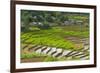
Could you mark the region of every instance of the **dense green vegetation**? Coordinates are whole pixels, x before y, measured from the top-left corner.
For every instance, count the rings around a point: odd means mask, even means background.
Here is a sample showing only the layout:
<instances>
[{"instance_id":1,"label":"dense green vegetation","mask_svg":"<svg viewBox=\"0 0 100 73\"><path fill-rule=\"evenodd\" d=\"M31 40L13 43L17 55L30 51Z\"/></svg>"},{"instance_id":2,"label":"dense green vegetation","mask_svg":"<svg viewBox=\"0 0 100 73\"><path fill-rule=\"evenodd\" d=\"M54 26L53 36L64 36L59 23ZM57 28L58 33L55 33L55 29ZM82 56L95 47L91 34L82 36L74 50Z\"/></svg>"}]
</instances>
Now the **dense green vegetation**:
<instances>
[{"instance_id":1,"label":"dense green vegetation","mask_svg":"<svg viewBox=\"0 0 100 73\"><path fill-rule=\"evenodd\" d=\"M21 22L22 26L21 24L22 30L22 31L26 31L30 29L29 28L31 25L30 24L34 25L41 29L48 29L52 27L50 26L55 26L59 25L57 26L70 25L76 25L74 24L78 25L77 24L81 25L81 28L84 24L86 26L90 26L88 25L89 21L89 14L87 13L78 13L66 12L62 12L54 11L56 12L48 11L39 11L25 10L21 10Z\"/></svg>"}]
</instances>

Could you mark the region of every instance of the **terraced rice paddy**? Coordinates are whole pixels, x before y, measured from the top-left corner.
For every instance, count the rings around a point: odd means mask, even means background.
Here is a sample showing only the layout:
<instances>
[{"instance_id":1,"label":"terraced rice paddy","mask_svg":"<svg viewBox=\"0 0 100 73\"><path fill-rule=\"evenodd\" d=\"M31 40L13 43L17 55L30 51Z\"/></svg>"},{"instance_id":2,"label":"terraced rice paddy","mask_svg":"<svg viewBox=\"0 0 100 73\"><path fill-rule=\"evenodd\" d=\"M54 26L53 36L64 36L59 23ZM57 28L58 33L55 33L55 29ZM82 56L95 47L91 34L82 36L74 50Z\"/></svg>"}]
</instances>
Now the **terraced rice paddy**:
<instances>
[{"instance_id":1,"label":"terraced rice paddy","mask_svg":"<svg viewBox=\"0 0 100 73\"><path fill-rule=\"evenodd\" d=\"M89 59L89 35L88 28L84 28L81 30L78 26L71 26L67 27L54 27L51 29L45 30L41 30L35 27L32 27L31 30L33 31L26 32L22 32L21 35L21 62L42 62L55 61L59 61L76 60L85 60ZM76 29L75 27L76 27L78 28Z\"/></svg>"}]
</instances>

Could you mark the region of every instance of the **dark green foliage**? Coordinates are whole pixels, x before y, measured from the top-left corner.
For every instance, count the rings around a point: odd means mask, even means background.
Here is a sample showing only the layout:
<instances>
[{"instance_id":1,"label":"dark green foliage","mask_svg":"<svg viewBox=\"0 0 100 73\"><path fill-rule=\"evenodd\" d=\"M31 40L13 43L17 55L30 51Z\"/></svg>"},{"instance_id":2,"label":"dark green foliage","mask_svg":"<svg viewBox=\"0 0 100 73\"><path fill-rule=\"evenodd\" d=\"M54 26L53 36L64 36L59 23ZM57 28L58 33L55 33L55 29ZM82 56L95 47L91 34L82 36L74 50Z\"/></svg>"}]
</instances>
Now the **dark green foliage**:
<instances>
[{"instance_id":1,"label":"dark green foliage","mask_svg":"<svg viewBox=\"0 0 100 73\"><path fill-rule=\"evenodd\" d=\"M22 31L26 31L30 29L28 28L32 26L29 24L31 24L41 29L49 29L53 27L51 26L56 26L60 25L58 26L67 25L69 24L64 22L67 21L71 24L69 25L74 25L78 24L77 21L81 21L84 22L80 24L83 25L88 24L85 26L88 26L89 22L89 14L87 13L79 13L65 12L51 11L42 11L28 10L21 10L21 25Z\"/></svg>"},{"instance_id":2,"label":"dark green foliage","mask_svg":"<svg viewBox=\"0 0 100 73\"><path fill-rule=\"evenodd\" d=\"M21 26L22 30L27 31L29 28L29 23L32 22L32 13L31 13L28 11L23 11L22 9L21 14Z\"/></svg>"},{"instance_id":3,"label":"dark green foliage","mask_svg":"<svg viewBox=\"0 0 100 73\"><path fill-rule=\"evenodd\" d=\"M51 28L50 25L46 24L42 25L37 25L38 28L43 29L50 29Z\"/></svg>"}]
</instances>

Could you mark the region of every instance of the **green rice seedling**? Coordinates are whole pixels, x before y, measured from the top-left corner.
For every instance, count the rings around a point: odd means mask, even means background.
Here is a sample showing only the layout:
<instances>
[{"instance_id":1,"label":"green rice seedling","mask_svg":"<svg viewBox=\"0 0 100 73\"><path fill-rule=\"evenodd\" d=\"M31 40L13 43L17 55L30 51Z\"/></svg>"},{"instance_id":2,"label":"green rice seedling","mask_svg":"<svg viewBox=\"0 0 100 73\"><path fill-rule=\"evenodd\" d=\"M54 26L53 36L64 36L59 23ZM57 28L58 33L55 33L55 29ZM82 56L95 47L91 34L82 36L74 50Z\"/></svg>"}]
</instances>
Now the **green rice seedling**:
<instances>
[{"instance_id":1,"label":"green rice seedling","mask_svg":"<svg viewBox=\"0 0 100 73\"><path fill-rule=\"evenodd\" d=\"M67 36L80 37L78 38L83 37L88 37L89 36L89 32L87 31L81 31L83 32L79 31L75 32L77 31L73 31L73 29L76 29L74 28L72 29L71 28L75 26L71 26L71 27L68 28L68 27L54 27L51 29L46 30L42 30L34 32L35 31L31 32L27 32L26 34L26 32L21 34L21 38L22 40L27 38L29 38L23 42L23 40L22 43L29 43L34 44L45 45L53 47L61 48L66 49L77 49L75 47L75 43L73 43L69 40L65 39L66 35ZM69 32L69 28L71 29L71 30ZM78 28L77 29L79 30L79 28L77 25ZM31 33L31 38L30 36Z\"/></svg>"},{"instance_id":2,"label":"green rice seedling","mask_svg":"<svg viewBox=\"0 0 100 73\"><path fill-rule=\"evenodd\" d=\"M53 61L51 62L55 61L58 61L58 59L51 56L47 56L44 60L44 62L48 62Z\"/></svg>"},{"instance_id":3,"label":"green rice seedling","mask_svg":"<svg viewBox=\"0 0 100 73\"><path fill-rule=\"evenodd\" d=\"M33 58L38 57L47 56L42 54L41 54L33 52L33 53L21 54L21 58L26 58L24 59L29 58Z\"/></svg>"}]
</instances>

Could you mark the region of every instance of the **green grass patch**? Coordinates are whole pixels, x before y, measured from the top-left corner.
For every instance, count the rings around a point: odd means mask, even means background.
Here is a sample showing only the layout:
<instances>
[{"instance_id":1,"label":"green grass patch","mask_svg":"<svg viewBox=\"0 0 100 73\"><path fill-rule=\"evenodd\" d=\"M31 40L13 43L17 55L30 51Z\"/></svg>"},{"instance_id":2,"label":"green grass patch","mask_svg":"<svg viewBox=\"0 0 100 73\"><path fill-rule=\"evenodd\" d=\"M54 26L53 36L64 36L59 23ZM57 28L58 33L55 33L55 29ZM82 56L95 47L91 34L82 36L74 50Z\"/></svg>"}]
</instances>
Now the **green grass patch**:
<instances>
[{"instance_id":1,"label":"green grass patch","mask_svg":"<svg viewBox=\"0 0 100 73\"><path fill-rule=\"evenodd\" d=\"M51 62L55 61L58 61L58 59L50 56L49 56L44 59L44 63L45 62L53 61Z\"/></svg>"},{"instance_id":2,"label":"green grass patch","mask_svg":"<svg viewBox=\"0 0 100 73\"><path fill-rule=\"evenodd\" d=\"M25 59L37 57L41 57L41 56L41 54L33 52L33 53L21 54L21 58L25 58ZM46 56L44 55L42 55L42 56Z\"/></svg>"}]
</instances>

